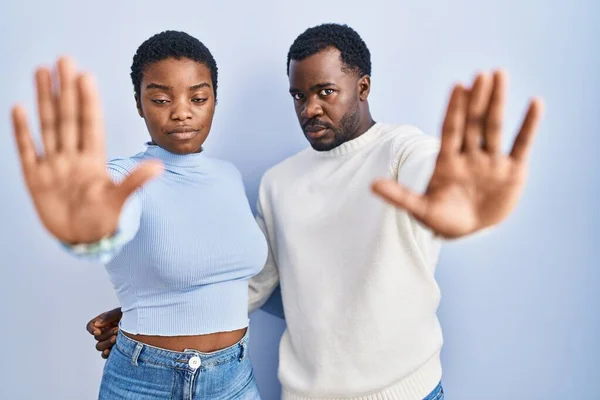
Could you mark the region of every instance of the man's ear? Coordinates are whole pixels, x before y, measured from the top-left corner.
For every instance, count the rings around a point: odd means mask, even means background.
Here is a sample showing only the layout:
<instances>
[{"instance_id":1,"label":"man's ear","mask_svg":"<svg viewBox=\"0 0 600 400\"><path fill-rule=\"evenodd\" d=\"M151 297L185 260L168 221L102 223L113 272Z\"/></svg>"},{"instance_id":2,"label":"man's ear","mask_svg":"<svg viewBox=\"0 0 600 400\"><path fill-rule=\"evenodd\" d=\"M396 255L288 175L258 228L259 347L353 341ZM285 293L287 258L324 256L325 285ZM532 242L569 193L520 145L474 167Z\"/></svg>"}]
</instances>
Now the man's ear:
<instances>
[{"instance_id":1,"label":"man's ear","mask_svg":"<svg viewBox=\"0 0 600 400\"><path fill-rule=\"evenodd\" d=\"M359 97L361 101L366 101L369 95L371 86L370 76L368 75L364 75L359 79L358 83Z\"/></svg>"}]
</instances>

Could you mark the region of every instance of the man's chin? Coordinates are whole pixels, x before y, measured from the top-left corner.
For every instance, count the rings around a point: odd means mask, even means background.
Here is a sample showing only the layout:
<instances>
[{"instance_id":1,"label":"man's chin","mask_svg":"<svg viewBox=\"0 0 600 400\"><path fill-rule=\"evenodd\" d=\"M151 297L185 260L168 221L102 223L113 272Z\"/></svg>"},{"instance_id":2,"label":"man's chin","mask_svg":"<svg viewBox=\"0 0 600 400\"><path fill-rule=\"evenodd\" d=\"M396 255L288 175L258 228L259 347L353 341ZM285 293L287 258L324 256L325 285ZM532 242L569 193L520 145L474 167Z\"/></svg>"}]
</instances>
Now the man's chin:
<instances>
[{"instance_id":1,"label":"man's chin","mask_svg":"<svg viewBox=\"0 0 600 400\"><path fill-rule=\"evenodd\" d=\"M337 143L334 138L322 138L313 140L309 138L307 138L312 148L316 151L322 152L329 151L339 146L342 143Z\"/></svg>"},{"instance_id":2,"label":"man's chin","mask_svg":"<svg viewBox=\"0 0 600 400\"><path fill-rule=\"evenodd\" d=\"M329 143L317 142L313 143L311 142L310 144L312 148L316 151L320 152L324 152L329 151L333 149L339 145L333 143Z\"/></svg>"}]
</instances>

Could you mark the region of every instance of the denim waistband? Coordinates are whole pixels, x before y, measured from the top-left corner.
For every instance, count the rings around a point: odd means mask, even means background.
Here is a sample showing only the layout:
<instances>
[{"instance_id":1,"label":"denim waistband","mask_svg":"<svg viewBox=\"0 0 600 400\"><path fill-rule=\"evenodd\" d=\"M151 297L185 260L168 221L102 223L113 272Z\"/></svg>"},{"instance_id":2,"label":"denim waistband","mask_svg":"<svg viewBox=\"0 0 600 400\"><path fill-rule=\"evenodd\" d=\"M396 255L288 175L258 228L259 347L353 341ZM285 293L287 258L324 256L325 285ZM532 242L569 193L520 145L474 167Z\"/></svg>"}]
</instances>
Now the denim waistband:
<instances>
[{"instance_id":1,"label":"denim waistband","mask_svg":"<svg viewBox=\"0 0 600 400\"><path fill-rule=\"evenodd\" d=\"M118 333L116 344L116 348L125 355L131 358L132 363L137 366L139 362L160 366L172 368L194 370L212 367L229 362L235 359L242 360L246 355L248 347L249 333L248 328L244 337L234 344L226 348L212 352L207 353L192 349L186 349L182 352L174 351L151 346L128 337L121 332Z\"/></svg>"}]
</instances>

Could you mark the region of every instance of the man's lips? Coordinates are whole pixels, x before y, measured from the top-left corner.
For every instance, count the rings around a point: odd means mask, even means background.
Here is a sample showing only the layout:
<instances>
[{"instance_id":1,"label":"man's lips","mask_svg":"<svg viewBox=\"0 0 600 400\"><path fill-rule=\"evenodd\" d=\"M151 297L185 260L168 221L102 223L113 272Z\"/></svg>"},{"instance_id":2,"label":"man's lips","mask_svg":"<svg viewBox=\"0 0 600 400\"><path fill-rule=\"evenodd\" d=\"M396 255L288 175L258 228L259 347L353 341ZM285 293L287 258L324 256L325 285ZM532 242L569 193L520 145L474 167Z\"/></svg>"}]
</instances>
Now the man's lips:
<instances>
[{"instance_id":1,"label":"man's lips","mask_svg":"<svg viewBox=\"0 0 600 400\"><path fill-rule=\"evenodd\" d=\"M308 126L305 130L306 135L310 138L313 139L318 139L326 135L329 130L328 128L324 127L313 127L315 126L309 128L308 130Z\"/></svg>"}]
</instances>

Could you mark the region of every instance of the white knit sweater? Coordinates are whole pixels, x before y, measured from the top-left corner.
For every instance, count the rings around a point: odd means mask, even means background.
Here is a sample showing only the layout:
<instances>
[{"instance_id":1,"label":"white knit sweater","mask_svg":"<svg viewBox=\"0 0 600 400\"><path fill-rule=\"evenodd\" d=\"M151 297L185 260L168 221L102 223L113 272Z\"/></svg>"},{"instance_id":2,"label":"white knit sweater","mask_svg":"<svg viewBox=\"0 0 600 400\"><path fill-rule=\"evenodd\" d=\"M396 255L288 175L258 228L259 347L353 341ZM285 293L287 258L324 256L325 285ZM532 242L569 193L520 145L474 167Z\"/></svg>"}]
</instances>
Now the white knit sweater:
<instances>
[{"instance_id":1,"label":"white knit sweater","mask_svg":"<svg viewBox=\"0 0 600 400\"><path fill-rule=\"evenodd\" d=\"M406 213L386 204L371 192L370 185L376 177L393 177L417 191L424 190L430 178L439 148L439 140L424 134L414 127L378 123L361 136L327 152L318 152L309 148L275 166L265 174L260 186L257 219L269 242L270 253L266 268L250 282L250 311L261 306L280 282L287 327L280 344L279 378L283 388L283 400L328 399L377 399L422 400L441 380L440 350L442 345L442 335L436 314L440 296L434 273L441 243Z\"/></svg>"}]
</instances>

